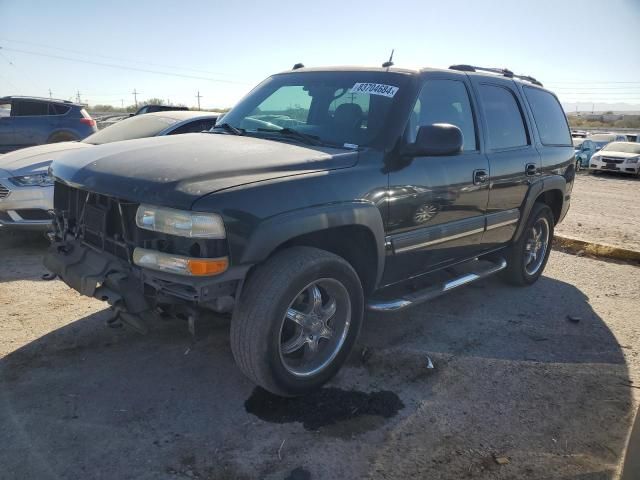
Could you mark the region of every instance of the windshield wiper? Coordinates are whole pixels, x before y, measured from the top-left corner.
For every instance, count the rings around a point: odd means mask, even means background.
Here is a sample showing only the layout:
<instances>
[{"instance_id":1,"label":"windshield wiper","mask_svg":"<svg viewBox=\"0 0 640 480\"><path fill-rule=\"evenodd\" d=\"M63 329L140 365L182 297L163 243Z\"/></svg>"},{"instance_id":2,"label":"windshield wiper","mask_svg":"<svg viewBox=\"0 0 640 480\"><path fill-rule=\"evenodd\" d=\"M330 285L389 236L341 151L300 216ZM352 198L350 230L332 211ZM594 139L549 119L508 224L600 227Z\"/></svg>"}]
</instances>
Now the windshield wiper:
<instances>
[{"instance_id":1,"label":"windshield wiper","mask_svg":"<svg viewBox=\"0 0 640 480\"><path fill-rule=\"evenodd\" d=\"M318 136L308 134L286 127L283 128L279 129L261 128L257 128L257 131L264 132L274 133L283 135L295 138L311 145L319 146L324 144L323 143Z\"/></svg>"},{"instance_id":2,"label":"windshield wiper","mask_svg":"<svg viewBox=\"0 0 640 480\"><path fill-rule=\"evenodd\" d=\"M242 135L244 134L244 130L235 127L228 123L220 123L222 124L217 124L211 129L213 130L218 129L222 129L228 133L230 133L234 135Z\"/></svg>"}]
</instances>

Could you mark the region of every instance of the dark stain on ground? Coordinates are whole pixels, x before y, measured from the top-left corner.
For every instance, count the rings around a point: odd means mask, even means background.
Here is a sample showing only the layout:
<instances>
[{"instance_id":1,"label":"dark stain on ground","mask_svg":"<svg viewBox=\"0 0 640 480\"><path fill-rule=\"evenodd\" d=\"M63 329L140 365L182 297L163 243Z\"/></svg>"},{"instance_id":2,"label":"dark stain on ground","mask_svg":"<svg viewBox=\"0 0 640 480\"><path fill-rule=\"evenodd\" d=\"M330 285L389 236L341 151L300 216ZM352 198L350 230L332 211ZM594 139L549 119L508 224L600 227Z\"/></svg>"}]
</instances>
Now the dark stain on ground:
<instances>
[{"instance_id":1,"label":"dark stain on ground","mask_svg":"<svg viewBox=\"0 0 640 480\"><path fill-rule=\"evenodd\" d=\"M244 403L246 411L265 421L276 423L301 422L306 430L317 430L321 427L330 425L363 416L376 416L384 418L394 417L404 405L398 396L390 391L379 391L368 393L356 391L347 391L336 388L324 388L301 397L287 398L274 395L258 386Z\"/></svg>"},{"instance_id":2,"label":"dark stain on ground","mask_svg":"<svg viewBox=\"0 0 640 480\"><path fill-rule=\"evenodd\" d=\"M298 467L293 470L290 473L284 480L311 480L311 473L307 470L302 467Z\"/></svg>"}]
</instances>

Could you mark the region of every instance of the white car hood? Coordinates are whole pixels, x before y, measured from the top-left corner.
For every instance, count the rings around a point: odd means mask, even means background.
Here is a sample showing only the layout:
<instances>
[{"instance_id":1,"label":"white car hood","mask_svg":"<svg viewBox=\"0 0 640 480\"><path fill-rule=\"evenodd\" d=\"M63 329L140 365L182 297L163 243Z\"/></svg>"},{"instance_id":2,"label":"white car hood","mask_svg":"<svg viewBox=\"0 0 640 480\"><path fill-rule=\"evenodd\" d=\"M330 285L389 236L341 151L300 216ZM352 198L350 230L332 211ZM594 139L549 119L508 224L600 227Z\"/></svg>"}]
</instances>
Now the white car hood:
<instances>
[{"instance_id":1,"label":"white car hood","mask_svg":"<svg viewBox=\"0 0 640 480\"><path fill-rule=\"evenodd\" d=\"M51 162L69 151L94 146L90 144L79 142L61 142L31 147L17 150L0 156L0 171L5 171L7 176L11 176L24 175L37 172L46 172Z\"/></svg>"},{"instance_id":2,"label":"white car hood","mask_svg":"<svg viewBox=\"0 0 640 480\"><path fill-rule=\"evenodd\" d=\"M604 151L600 150L597 155L601 157L620 158L630 158L640 156L640 154L636 153L621 152L611 151ZM1 158L0 161L1 163Z\"/></svg>"}]
</instances>

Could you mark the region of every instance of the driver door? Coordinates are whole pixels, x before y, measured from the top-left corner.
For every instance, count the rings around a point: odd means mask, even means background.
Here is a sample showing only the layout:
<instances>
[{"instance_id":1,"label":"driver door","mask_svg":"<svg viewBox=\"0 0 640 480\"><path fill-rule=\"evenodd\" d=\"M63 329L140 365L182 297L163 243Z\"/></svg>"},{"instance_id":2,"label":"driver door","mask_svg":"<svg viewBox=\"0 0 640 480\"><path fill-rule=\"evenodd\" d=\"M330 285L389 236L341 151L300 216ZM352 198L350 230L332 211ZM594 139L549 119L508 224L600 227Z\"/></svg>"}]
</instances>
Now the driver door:
<instances>
[{"instance_id":1,"label":"driver door","mask_svg":"<svg viewBox=\"0 0 640 480\"><path fill-rule=\"evenodd\" d=\"M460 154L451 156L416 157L389 174L389 218L387 229L394 254L388 259L384 282L389 284L472 256L481 249L489 191L489 166L487 158L481 151L476 119L469 86L462 76L435 75L431 74L424 82L409 123L408 142L413 142L418 128L423 125L438 123L448 123L458 126L463 134L463 150Z\"/></svg>"}]
</instances>

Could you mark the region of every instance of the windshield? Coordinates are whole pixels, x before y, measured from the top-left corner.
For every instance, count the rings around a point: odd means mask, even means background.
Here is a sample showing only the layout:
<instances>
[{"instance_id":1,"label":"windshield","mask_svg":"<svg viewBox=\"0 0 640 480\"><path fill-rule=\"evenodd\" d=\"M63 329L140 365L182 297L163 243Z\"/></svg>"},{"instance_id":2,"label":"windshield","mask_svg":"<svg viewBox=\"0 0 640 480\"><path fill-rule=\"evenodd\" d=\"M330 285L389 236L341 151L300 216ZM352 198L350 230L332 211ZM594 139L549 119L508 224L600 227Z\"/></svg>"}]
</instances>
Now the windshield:
<instances>
[{"instance_id":1,"label":"windshield","mask_svg":"<svg viewBox=\"0 0 640 480\"><path fill-rule=\"evenodd\" d=\"M618 142L611 142L601 150L603 151L620 152L627 153L640 154L640 145L632 143Z\"/></svg>"},{"instance_id":2,"label":"windshield","mask_svg":"<svg viewBox=\"0 0 640 480\"><path fill-rule=\"evenodd\" d=\"M407 80L404 75L391 72L301 72L274 76L267 79L242 100L218 122L240 129L242 133L280 140L284 138L304 141L304 137L292 135L298 133L306 134L309 140L315 139L321 143L349 148L369 145L382 135L392 107L399 97L398 93Z\"/></svg>"},{"instance_id":3,"label":"windshield","mask_svg":"<svg viewBox=\"0 0 640 480\"><path fill-rule=\"evenodd\" d=\"M177 120L172 118L153 115L141 115L132 117L122 120L91 135L85 138L82 142L96 145L118 141L155 136L163 130L177 122Z\"/></svg>"}]
</instances>

